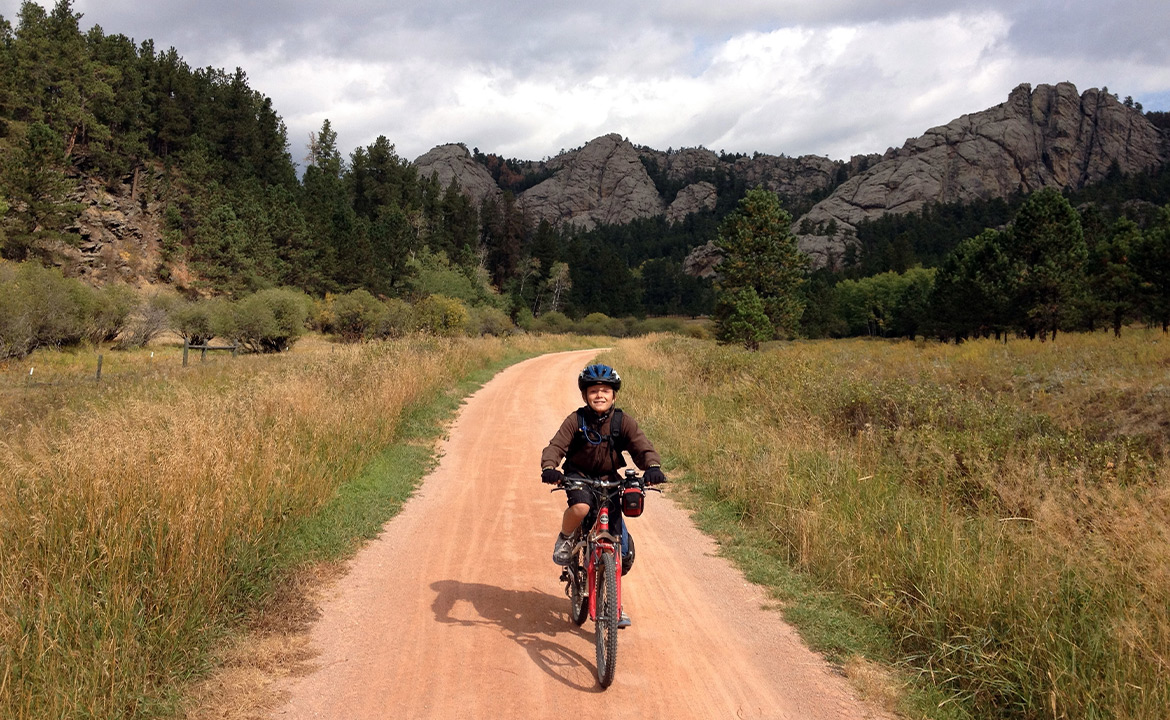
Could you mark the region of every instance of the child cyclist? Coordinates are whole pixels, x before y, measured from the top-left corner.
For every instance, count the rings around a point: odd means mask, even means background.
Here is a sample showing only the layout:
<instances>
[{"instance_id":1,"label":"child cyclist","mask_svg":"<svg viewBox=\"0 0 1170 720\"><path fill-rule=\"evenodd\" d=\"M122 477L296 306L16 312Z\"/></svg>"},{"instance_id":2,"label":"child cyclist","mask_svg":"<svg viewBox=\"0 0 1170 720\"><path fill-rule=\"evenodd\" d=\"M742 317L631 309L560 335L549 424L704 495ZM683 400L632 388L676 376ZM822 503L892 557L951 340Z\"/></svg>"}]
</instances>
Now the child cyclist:
<instances>
[{"instance_id":1,"label":"child cyclist","mask_svg":"<svg viewBox=\"0 0 1170 720\"><path fill-rule=\"evenodd\" d=\"M627 450L638 467L642 469L644 482L649 486L667 481L660 467L661 458L632 417L614 406L621 379L617 372L607 365L593 364L584 368L578 376L578 383L585 405L572 413L565 419L541 455L542 483L561 485L567 475L583 475L595 477L616 476L625 463L620 451ZM561 566L569 564L572 544L570 537L591 510L594 498L586 489L571 489L567 491L568 506L563 515L561 529L554 546L553 561ZM623 565L627 570L632 561L632 546L623 524ZM630 624L623 612L622 627ZM563 472L556 468L564 458Z\"/></svg>"}]
</instances>

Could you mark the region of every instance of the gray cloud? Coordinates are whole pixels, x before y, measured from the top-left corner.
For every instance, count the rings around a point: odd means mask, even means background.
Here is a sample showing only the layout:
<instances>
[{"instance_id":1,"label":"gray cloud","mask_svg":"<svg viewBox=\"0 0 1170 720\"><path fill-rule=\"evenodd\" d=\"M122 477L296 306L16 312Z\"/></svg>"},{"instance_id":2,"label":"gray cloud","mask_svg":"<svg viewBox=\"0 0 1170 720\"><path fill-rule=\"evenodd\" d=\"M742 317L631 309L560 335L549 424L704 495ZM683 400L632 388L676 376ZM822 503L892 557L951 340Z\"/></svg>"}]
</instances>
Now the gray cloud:
<instances>
[{"instance_id":1,"label":"gray cloud","mask_svg":"<svg viewBox=\"0 0 1170 720\"><path fill-rule=\"evenodd\" d=\"M289 0L279 3L238 0L172 1L74 0L84 27L99 23L106 32L153 40L158 50L173 46L193 66L244 67L254 88L270 96L288 125L292 156L301 157L308 132L330 117L344 150L387 136L410 159L441 142L461 141L486 151L536 159L613 131L654 147L700 145L731 151L830 155L879 152L933 126L1002 101L1016 84L1072 81L1082 89L1103 84L1154 109L1170 108L1170 4L1136 0L991 0L896 0L879 4L868 0L733 0L718 4L703 0L599 0L588 5L562 0L406 0L390 4L375 0ZM19 0L0 0L0 13L15 22Z\"/></svg>"}]
</instances>

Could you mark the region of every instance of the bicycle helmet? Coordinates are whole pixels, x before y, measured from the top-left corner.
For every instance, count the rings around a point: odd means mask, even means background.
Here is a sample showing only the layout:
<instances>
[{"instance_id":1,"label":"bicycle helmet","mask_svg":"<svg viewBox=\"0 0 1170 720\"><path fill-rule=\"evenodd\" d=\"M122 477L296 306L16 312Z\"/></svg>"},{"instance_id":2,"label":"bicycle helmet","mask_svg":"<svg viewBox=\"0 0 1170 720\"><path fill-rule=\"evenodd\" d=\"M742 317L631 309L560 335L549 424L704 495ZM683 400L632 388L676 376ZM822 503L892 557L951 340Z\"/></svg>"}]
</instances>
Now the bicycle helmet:
<instances>
[{"instance_id":1,"label":"bicycle helmet","mask_svg":"<svg viewBox=\"0 0 1170 720\"><path fill-rule=\"evenodd\" d=\"M619 391L621 386L621 379L618 373L612 368L603 364L593 364L584 368L579 375L578 380L579 389L583 392L588 387L592 385L602 384L611 386L615 392Z\"/></svg>"}]
</instances>

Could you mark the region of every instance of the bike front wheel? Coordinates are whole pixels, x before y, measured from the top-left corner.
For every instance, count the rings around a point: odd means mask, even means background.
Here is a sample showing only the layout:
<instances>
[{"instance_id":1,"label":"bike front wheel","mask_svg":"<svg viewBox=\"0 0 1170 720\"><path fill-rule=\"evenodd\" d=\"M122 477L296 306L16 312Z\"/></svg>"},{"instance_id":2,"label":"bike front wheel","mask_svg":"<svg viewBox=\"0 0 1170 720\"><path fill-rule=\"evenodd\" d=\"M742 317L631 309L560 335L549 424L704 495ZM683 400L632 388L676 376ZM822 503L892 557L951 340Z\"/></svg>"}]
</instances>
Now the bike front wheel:
<instances>
[{"instance_id":1,"label":"bike front wheel","mask_svg":"<svg viewBox=\"0 0 1170 720\"><path fill-rule=\"evenodd\" d=\"M582 626L587 618L589 611L588 597L586 591L587 578L582 561L581 553L577 551L574 555L568 568L569 578L570 618L575 625Z\"/></svg>"},{"instance_id":2,"label":"bike front wheel","mask_svg":"<svg viewBox=\"0 0 1170 720\"><path fill-rule=\"evenodd\" d=\"M617 593L617 571L614 553L607 552L601 555L596 590L596 631L595 636L597 671L599 682L604 689L612 683L615 674L619 613Z\"/></svg>"}]
</instances>

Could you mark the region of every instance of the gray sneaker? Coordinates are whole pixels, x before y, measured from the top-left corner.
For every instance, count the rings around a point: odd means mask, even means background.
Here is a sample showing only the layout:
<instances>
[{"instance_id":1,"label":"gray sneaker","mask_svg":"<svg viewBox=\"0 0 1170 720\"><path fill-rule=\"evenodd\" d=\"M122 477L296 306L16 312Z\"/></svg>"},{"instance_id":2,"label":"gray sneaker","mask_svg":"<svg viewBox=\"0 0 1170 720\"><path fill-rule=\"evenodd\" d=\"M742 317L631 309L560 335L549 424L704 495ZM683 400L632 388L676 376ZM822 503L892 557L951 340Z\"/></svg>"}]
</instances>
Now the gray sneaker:
<instances>
[{"instance_id":1,"label":"gray sneaker","mask_svg":"<svg viewBox=\"0 0 1170 720\"><path fill-rule=\"evenodd\" d=\"M565 566L570 563L572 547L572 537L559 533L555 544L552 558L554 563L558 565Z\"/></svg>"},{"instance_id":2,"label":"gray sneaker","mask_svg":"<svg viewBox=\"0 0 1170 720\"><path fill-rule=\"evenodd\" d=\"M632 621L626 612L623 609L620 614L618 625L618 629L623 629L632 625Z\"/></svg>"}]
</instances>

